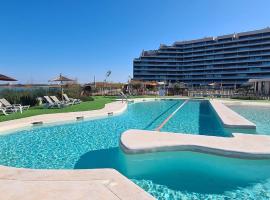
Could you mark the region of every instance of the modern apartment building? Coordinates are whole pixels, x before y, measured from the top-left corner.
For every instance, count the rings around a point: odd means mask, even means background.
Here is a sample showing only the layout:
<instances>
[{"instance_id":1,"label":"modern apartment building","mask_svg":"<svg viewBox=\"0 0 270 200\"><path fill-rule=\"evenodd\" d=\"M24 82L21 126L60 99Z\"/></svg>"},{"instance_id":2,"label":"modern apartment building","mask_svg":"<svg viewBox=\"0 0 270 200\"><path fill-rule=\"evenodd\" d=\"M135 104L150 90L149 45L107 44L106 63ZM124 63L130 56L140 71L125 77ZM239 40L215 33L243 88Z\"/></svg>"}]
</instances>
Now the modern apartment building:
<instances>
[{"instance_id":1,"label":"modern apartment building","mask_svg":"<svg viewBox=\"0 0 270 200\"><path fill-rule=\"evenodd\" d=\"M236 87L246 82L250 79L270 78L270 28L263 29L214 37L209 37L195 40L175 42L173 45L160 45L158 50L143 51L140 57L133 60L133 77L135 80L154 81L177 82L182 82L186 83L190 86L201 86L216 83L221 85L224 87Z\"/></svg>"}]
</instances>

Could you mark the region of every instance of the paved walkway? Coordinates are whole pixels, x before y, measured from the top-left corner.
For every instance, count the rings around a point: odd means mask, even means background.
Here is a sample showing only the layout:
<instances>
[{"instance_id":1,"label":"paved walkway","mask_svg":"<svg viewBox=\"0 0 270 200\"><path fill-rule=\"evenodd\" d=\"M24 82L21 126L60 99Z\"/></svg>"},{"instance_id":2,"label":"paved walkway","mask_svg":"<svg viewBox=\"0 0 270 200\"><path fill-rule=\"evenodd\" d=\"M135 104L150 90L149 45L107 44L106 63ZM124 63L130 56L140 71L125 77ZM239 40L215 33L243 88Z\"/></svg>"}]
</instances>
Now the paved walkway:
<instances>
[{"instance_id":1,"label":"paved walkway","mask_svg":"<svg viewBox=\"0 0 270 200\"><path fill-rule=\"evenodd\" d=\"M71 200L117 200L121 199L126 200L133 200L137 199L144 200L153 200L154 198L128 179L115 170L113 169L103 169L81 170L37 170L16 168L0 166L0 199L5 200Z\"/></svg>"},{"instance_id":2,"label":"paved walkway","mask_svg":"<svg viewBox=\"0 0 270 200\"><path fill-rule=\"evenodd\" d=\"M139 130L129 130L122 134L121 139L121 145L123 149L126 153L140 153L160 151L192 151L201 152L225 156L230 157L245 158L250 159L262 159L266 158L270 159L270 136L263 135L243 134L237 133L233 134L233 137L221 137L200 135L175 133L169 133L155 131Z\"/></svg>"}]
</instances>

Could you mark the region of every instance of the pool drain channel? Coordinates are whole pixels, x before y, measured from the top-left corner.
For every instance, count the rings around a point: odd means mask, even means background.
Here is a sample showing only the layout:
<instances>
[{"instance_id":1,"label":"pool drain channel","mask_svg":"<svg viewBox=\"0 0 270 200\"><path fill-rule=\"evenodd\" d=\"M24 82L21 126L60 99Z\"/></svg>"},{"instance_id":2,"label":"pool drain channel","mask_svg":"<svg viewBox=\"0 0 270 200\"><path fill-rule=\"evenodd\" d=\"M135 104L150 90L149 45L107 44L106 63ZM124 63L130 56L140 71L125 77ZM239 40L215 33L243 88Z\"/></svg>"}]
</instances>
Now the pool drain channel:
<instances>
[{"instance_id":1,"label":"pool drain channel","mask_svg":"<svg viewBox=\"0 0 270 200\"><path fill-rule=\"evenodd\" d=\"M159 127L154 130L159 131L160 131L161 128L175 115L188 101L188 100L189 99L185 100L183 104L182 104L171 114L163 121Z\"/></svg>"}]
</instances>

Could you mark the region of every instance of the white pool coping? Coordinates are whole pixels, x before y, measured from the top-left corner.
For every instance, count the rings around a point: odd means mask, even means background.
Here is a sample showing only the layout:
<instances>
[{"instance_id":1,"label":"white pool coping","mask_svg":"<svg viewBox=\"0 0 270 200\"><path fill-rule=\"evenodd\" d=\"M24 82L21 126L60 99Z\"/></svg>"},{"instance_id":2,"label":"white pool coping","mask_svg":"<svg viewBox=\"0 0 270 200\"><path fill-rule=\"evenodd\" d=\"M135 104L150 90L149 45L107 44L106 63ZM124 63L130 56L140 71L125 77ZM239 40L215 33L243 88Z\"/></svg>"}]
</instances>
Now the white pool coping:
<instances>
[{"instance_id":1,"label":"white pool coping","mask_svg":"<svg viewBox=\"0 0 270 200\"><path fill-rule=\"evenodd\" d=\"M127 153L144 153L166 151L193 151L197 152L213 154L218 155L229 157L241 158L246 159L270 159L270 136L264 135L244 134L238 133L234 133L232 137L222 137L201 135L187 134L164 132L141 130L128 130L122 134L120 141L122 149Z\"/></svg>"},{"instance_id":2,"label":"white pool coping","mask_svg":"<svg viewBox=\"0 0 270 200\"><path fill-rule=\"evenodd\" d=\"M245 118L232 110L222 103L222 102L214 100L210 100L210 103L214 109L218 116L224 127L228 128L249 129L256 129L256 125Z\"/></svg>"},{"instance_id":3,"label":"white pool coping","mask_svg":"<svg viewBox=\"0 0 270 200\"><path fill-rule=\"evenodd\" d=\"M78 170L45 170L29 169L0 166L0 199L7 200L63 200L99 200L103 199L114 200L132 200L136 199L147 200L154 200L154 198L134 183L122 175L117 171L113 169L100 169Z\"/></svg>"}]
</instances>

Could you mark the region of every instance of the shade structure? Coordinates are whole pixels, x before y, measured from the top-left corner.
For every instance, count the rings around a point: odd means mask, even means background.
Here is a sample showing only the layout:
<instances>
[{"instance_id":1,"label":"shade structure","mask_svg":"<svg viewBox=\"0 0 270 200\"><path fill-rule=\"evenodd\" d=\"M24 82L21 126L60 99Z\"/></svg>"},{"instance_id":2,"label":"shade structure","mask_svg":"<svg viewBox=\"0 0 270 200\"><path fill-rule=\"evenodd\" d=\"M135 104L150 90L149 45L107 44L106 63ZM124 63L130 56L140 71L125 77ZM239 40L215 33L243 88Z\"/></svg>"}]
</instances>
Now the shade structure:
<instances>
[{"instance_id":1,"label":"shade structure","mask_svg":"<svg viewBox=\"0 0 270 200\"><path fill-rule=\"evenodd\" d=\"M0 74L0 81L18 81L16 79L6 76L2 74Z\"/></svg>"},{"instance_id":2,"label":"shade structure","mask_svg":"<svg viewBox=\"0 0 270 200\"><path fill-rule=\"evenodd\" d=\"M51 80L51 81L56 82L60 82L61 90L61 95L63 101L63 92L64 94L63 87L63 83L66 82L70 82L75 80L68 78L64 76L60 73L61 74L57 77Z\"/></svg>"},{"instance_id":3,"label":"shade structure","mask_svg":"<svg viewBox=\"0 0 270 200\"><path fill-rule=\"evenodd\" d=\"M52 80L51 81L60 82L64 82L75 81L72 79L68 78L64 76L63 77L61 73L59 76Z\"/></svg>"}]
</instances>

